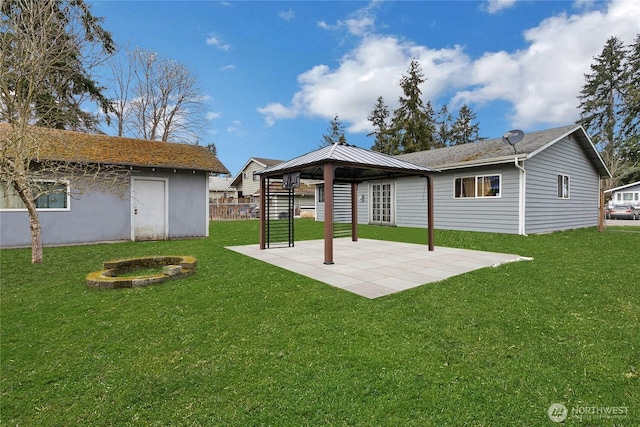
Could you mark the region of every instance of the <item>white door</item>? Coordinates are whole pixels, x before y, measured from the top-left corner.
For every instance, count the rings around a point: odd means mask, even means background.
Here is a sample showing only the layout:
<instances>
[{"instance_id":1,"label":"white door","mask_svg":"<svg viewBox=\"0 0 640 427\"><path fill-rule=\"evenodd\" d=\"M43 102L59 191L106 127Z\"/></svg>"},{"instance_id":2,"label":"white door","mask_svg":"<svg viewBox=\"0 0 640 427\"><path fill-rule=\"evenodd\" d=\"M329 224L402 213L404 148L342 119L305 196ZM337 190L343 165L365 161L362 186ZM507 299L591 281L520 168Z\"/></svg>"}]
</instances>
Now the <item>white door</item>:
<instances>
[{"instance_id":1,"label":"white door","mask_svg":"<svg viewBox=\"0 0 640 427\"><path fill-rule=\"evenodd\" d=\"M167 182L163 179L132 179L132 198L133 212L132 219L134 240L161 240L167 238L168 225L167 220Z\"/></svg>"},{"instance_id":2,"label":"white door","mask_svg":"<svg viewBox=\"0 0 640 427\"><path fill-rule=\"evenodd\" d=\"M381 225L393 225L395 220L395 215L393 203L394 198L393 189L393 182L374 182L370 184L371 193L370 194L371 207L370 216L370 223Z\"/></svg>"}]
</instances>

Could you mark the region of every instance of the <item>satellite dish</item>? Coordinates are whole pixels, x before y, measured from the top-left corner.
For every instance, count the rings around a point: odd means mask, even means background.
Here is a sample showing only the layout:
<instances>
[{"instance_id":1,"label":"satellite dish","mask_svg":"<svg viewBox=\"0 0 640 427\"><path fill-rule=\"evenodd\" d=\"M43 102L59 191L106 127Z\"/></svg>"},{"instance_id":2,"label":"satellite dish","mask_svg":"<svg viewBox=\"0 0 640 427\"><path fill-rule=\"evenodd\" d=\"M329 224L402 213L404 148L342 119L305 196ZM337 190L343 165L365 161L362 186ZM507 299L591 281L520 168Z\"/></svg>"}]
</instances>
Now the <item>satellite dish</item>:
<instances>
[{"instance_id":1,"label":"satellite dish","mask_svg":"<svg viewBox=\"0 0 640 427\"><path fill-rule=\"evenodd\" d=\"M518 154L517 153L515 146L515 144L522 140L524 136L524 132L523 131L518 129L514 129L507 132L502 136L502 141L506 144L510 144L514 149L514 153Z\"/></svg>"}]
</instances>

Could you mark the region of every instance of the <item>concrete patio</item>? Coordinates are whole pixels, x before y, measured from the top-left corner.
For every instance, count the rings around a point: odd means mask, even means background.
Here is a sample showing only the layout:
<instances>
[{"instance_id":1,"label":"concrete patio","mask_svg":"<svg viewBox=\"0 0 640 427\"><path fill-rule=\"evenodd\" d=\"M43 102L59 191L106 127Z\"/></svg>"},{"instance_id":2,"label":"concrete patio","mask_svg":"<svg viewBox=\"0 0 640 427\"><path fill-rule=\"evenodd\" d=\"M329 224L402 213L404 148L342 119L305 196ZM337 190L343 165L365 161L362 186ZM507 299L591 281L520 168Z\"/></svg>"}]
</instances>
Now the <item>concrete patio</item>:
<instances>
[{"instance_id":1,"label":"concrete patio","mask_svg":"<svg viewBox=\"0 0 640 427\"><path fill-rule=\"evenodd\" d=\"M430 253L425 245L366 239L360 239L355 243L349 238L334 239L334 264L326 266L323 262L324 240L296 241L294 247L280 247L260 250L259 245L235 246L226 248L231 250L308 277L341 289L372 299L391 294L482 268L497 266L505 263L533 259L513 254L507 254L443 247L437 247Z\"/></svg>"}]
</instances>

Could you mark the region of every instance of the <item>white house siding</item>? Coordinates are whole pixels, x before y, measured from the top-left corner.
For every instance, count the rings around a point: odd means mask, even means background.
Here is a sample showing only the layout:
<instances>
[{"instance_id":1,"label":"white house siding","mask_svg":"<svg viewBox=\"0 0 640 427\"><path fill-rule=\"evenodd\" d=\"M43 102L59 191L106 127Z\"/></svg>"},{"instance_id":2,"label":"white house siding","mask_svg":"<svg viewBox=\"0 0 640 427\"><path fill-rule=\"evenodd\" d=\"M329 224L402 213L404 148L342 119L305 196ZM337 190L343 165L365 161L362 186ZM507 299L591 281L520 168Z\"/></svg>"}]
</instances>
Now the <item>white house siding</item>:
<instances>
[{"instance_id":1,"label":"white house siding","mask_svg":"<svg viewBox=\"0 0 640 427\"><path fill-rule=\"evenodd\" d=\"M253 161L242 171L241 182L242 182L240 190L242 191L243 197L247 197L258 192L260 188L260 181L258 176L254 177L254 173L263 170L265 167Z\"/></svg>"},{"instance_id":2,"label":"white house siding","mask_svg":"<svg viewBox=\"0 0 640 427\"><path fill-rule=\"evenodd\" d=\"M351 184L347 183L334 183L334 222L350 223L351 219ZM325 202L316 202L316 221L324 221L325 207ZM318 194L317 185L316 190L316 200L319 200Z\"/></svg>"},{"instance_id":3,"label":"white house siding","mask_svg":"<svg viewBox=\"0 0 640 427\"><path fill-rule=\"evenodd\" d=\"M541 233L583 227L596 226L598 222L599 196L599 176L583 150L572 138L565 138L551 146L524 162L524 166L527 171L526 188L526 214L525 229L527 234ZM570 199L558 199L557 194L557 178L558 174L570 176Z\"/></svg>"},{"instance_id":4,"label":"white house siding","mask_svg":"<svg viewBox=\"0 0 640 427\"><path fill-rule=\"evenodd\" d=\"M617 205L629 205L640 206L640 183L633 185L629 184L623 188L618 189L614 191L608 189L608 192L612 192L610 204Z\"/></svg>"}]
</instances>

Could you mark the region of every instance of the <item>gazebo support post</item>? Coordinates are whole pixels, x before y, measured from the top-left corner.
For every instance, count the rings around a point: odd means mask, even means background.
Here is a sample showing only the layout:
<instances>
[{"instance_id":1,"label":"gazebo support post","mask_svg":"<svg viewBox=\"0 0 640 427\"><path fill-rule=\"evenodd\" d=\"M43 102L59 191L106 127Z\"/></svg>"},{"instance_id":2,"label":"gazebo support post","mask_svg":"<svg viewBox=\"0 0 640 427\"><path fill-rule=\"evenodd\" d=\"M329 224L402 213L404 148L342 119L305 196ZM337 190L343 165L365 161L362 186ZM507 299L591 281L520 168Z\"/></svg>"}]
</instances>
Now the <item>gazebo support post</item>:
<instances>
[{"instance_id":1,"label":"gazebo support post","mask_svg":"<svg viewBox=\"0 0 640 427\"><path fill-rule=\"evenodd\" d=\"M354 181L351 185L351 213L352 235L352 241L357 242L358 240L358 228L357 197L358 183Z\"/></svg>"},{"instance_id":2,"label":"gazebo support post","mask_svg":"<svg viewBox=\"0 0 640 427\"><path fill-rule=\"evenodd\" d=\"M433 175L426 175L427 183L427 194L428 228L428 251L434 251L434 211L433 206L434 202L433 179Z\"/></svg>"},{"instance_id":3,"label":"gazebo support post","mask_svg":"<svg viewBox=\"0 0 640 427\"><path fill-rule=\"evenodd\" d=\"M333 259L333 191L334 169L334 163L325 163L323 167L324 189L325 202L324 211L324 264L334 264Z\"/></svg>"},{"instance_id":4,"label":"gazebo support post","mask_svg":"<svg viewBox=\"0 0 640 427\"><path fill-rule=\"evenodd\" d=\"M266 177L260 174L260 206L259 210L260 222L260 250L264 250L266 247L266 228L265 224L266 206L266 199L265 195L266 191L266 184L265 186Z\"/></svg>"}]
</instances>

